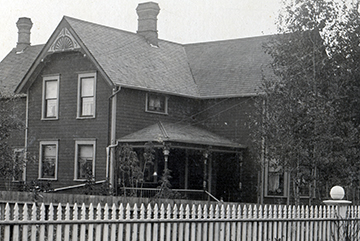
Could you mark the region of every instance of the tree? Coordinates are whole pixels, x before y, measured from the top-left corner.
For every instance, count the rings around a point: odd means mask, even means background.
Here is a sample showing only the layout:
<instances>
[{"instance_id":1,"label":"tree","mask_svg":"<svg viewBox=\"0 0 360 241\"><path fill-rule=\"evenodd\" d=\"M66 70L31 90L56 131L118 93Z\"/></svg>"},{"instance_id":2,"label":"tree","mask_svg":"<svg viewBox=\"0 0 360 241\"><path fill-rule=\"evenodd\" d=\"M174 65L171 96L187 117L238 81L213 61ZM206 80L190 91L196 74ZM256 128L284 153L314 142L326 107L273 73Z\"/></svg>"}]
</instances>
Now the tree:
<instances>
[{"instance_id":1,"label":"tree","mask_svg":"<svg viewBox=\"0 0 360 241\"><path fill-rule=\"evenodd\" d=\"M12 180L22 174L23 167L26 165L25 160L20 158L16 160L14 155L14 151L12 146L10 142L10 136L17 134L16 131L24 131L24 121L21 117L22 111L18 105L18 98L12 97L2 97L0 100L0 177L6 180L6 185L7 189L12 189Z\"/></svg>"},{"instance_id":2,"label":"tree","mask_svg":"<svg viewBox=\"0 0 360 241\"><path fill-rule=\"evenodd\" d=\"M260 153L264 154L266 160L276 160L276 164L282 167L291 174L292 192L295 203L299 203L300 189L305 182L309 187L310 203L313 198L322 198L324 194L322 188L328 184L338 184L348 186L357 186L360 167L358 160L360 147L359 138L359 105L359 97L357 62L359 52L359 16L356 5L348 6L344 3L336 4L331 1L321 0L308 1L304 0L296 0L289 3L284 2L284 12L279 16L278 25L279 35L275 36L270 42L265 45L265 51L271 55L273 60L272 65L274 76L264 76L262 94L258 100L258 113L260 117L254 137Z\"/></svg>"}]
</instances>

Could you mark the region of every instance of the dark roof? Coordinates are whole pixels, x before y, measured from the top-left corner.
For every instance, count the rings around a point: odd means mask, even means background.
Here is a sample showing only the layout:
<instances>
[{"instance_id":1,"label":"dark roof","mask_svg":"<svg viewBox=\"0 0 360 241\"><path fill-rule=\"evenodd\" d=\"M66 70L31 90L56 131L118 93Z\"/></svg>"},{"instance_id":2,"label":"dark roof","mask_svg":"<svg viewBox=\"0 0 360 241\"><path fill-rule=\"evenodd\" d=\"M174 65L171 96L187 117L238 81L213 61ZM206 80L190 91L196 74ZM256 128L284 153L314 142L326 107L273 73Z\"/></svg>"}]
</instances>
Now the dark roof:
<instances>
[{"instance_id":1,"label":"dark roof","mask_svg":"<svg viewBox=\"0 0 360 241\"><path fill-rule=\"evenodd\" d=\"M183 45L159 39L159 47L151 46L141 35L80 20L65 16L53 34L36 60L33 68L25 75L18 74L17 81L23 80L17 88L17 93L24 93L29 85L28 81L37 64L48 54L47 50L55 39L58 32L65 26L70 27L72 33L83 49L89 56L108 82L112 85L118 85L124 87L198 98L211 98L236 97L257 95L261 82L263 74L270 73L270 56L264 53L263 43L269 40L270 36L267 36Z\"/></svg>"},{"instance_id":2,"label":"dark roof","mask_svg":"<svg viewBox=\"0 0 360 241\"><path fill-rule=\"evenodd\" d=\"M259 88L261 84L263 74L269 74L271 70L270 67L271 60L269 55L264 52L263 45L266 41L269 41L271 36L263 36L248 38L220 41L185 45L185 48L193 76L199 88L199 93L201 97L212 97L245 96L258 94Z\"/></svg>"},{"instance_id":3,"label":"dark roof","mask_svg":"<svg viewBox=\"0 0 360 241\"><path fill-rule=\"evenodd\" d=\"M231 141L223 137L217 135L206 130L187 124L169 123L159 122L141 130L125 136L119 139L119 142L126 143L145 142L156 142L160 143L167 142L175 142L179 143L192 144L212 146L227 147L234 148L245 148L245 147L237 143Z\"/></svg>"},{"instance_id":4,"label":"dark roof","mask_svg":"<svg viewBox=\"0 0 360 241\"><path fill-rule=\"evenodd\" d=\"M87 22L75 19L66 16L65 19L75 31L78 36L114 84L125 87L143 89L188 96L198 96L198 92L197 87L192 77L188 63L186 54L182 45L160 40L158 48L154 47L147 43L143 37L136 34Z\"/></svg>"},{"instance_id":5,"label":"dark roof","mask_svg":"<svg viewBox=\"0 0 360 241\"><path fill-rule=\"evenodd\" d=\"M0 62L0 96L6 97L13 95L16 87L22 79L40 52L44 45L36 45L27 47L24 51L16 53L16 49L11 50L9 54Z\"/></svg>"}]
</instances>

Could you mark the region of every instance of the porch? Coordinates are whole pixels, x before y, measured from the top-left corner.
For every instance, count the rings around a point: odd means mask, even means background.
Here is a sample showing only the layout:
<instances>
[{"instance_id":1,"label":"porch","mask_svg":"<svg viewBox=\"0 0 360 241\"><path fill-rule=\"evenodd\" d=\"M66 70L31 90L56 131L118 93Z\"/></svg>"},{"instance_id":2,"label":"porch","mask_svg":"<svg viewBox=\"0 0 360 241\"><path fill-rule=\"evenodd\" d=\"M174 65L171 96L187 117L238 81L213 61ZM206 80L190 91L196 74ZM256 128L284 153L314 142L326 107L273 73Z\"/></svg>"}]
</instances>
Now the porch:
<instances>
[{"instance_id":1,"label":"porch","mask_svg":"<svg viewBox=\"0 0 360 241\"><path fill-rule=\"evenodd\" d=\"M190 125L174 123L168 123L158 122L158 123L126 136L118 140L119 144L115 169L115 189L116 195L134 195L142 197L155 197L161 190L161 184L164 180L164 174L165 170L170 170L169 178L171 189L176 196L173 198L179 198L196 200L231 201L238 201L241 190L241 173L242 157L245 147L203 129ZM125 147L130 148L134 153L138 161L138 169L142 178L141 182L132 182L126 179L133 179L136 173L127 172L124 176L124 163L129 160L125 160L122 153Z\"/></svg>"}]
</instances>

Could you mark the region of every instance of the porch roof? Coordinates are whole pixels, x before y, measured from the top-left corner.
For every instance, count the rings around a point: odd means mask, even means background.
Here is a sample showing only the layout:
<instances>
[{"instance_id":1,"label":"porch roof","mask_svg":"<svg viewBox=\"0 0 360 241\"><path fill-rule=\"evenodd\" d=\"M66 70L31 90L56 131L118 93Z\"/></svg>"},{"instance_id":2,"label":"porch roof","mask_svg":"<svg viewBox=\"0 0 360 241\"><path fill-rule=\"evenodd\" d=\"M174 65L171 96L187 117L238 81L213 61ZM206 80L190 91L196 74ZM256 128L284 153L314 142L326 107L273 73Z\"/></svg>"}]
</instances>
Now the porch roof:
<instances>
[{"instance_id":1,"label":"porch roof","mask_svg":"<svg viewBox=\"0 0 360 241\"><path fill-rule=\"evenodd\" d=\"M241 149L246 148L245 146L234 142L226 138L220 136L198 127L193 126L189 124L169 123L159 122L138 131L130 134L123 137L118 140L121 143L128 143L151 142L156 142L160 143L167 142L172 142L188 144L201 145L221 147Z\"/></svg>"}]
</instances>

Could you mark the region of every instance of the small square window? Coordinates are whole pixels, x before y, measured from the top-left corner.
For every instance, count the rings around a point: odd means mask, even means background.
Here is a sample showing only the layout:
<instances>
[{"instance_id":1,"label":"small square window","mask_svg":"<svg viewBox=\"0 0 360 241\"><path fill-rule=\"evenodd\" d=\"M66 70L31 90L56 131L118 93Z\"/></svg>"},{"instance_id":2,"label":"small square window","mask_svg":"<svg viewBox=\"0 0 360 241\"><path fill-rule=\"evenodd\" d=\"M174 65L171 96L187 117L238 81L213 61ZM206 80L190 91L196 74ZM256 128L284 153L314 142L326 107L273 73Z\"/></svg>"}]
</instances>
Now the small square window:
<instances>
[{"instance_id":1,"label":"small square window","mask_svg":"<svg viewBox=\"0 0 360 241\"><path fill-rule=\"evenodd\" d=\"M147 95L146 102L146 110L147 112L151 112L158 113L167 114L167 108L168 102L167 104L168 99L166 96L157 94L152 94L148 93Z\"/></svg>"},{"instance_id":2,"label":"small square window","mask_svg":"<svg viewBox=\"0 0 360 241\"><path fill-rule=\"evenodd\" d=\"M89 118L95 117L96 92L96 75L95 73L91 73L89 74L79 74L78 83L78 105L77 117L80 118Z\"/></svg>"},{"instance_id":3,"label":"small square window","mask_svg":"<svg viewBox=\"0 0 360 241\"><path fill-rule=\"evenodd\" d=\"M42 119L57 119L58 117L59 95L59 77L58 75L56 76L52 76L44 77L43 82L43 90L42 109Z\"/></svg>"},{"instance_id":4,"label":"small square window","mask_svg":"<svg viewBox=\"0 0 360 241\"><path fill-rule=\"evenodd\" d=\"M41 142L40 143L40 150L39 171L39 179L43 179L56 180L57 178L58 155L58 142L56 141L43 141Z\"/></svg>"},{"instance_id":5,"label":"small square window","mask_svg":"<svg viewBox=\"0 0 360 241\"><path fill-rule=\"evenodd\" d=\"M95 175L95 141L76 141L75 148L76 148L75 153L75 168L74 179L77 180L85 180L89 178L90 177L94 177Z\"/></svg>"}]
</instances>

